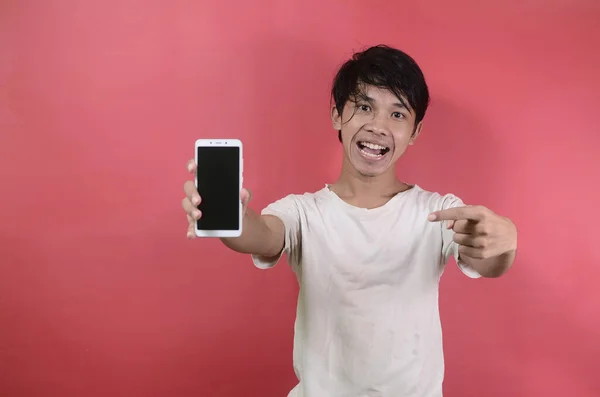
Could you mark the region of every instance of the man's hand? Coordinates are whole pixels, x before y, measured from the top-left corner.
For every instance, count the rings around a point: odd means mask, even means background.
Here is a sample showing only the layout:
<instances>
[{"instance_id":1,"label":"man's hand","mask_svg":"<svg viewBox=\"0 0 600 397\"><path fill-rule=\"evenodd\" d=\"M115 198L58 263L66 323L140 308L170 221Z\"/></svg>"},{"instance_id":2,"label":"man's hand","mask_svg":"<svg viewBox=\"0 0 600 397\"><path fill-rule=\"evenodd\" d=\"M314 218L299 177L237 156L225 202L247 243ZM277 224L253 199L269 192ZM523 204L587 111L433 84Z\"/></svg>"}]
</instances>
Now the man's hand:
<instances>
[{"instance_id":1,"label":"man's hand","mask_svg":"<svg viewBox=\"0 0 600 397\"><path fill-rule=\"evenodd\" d=\"M461 257L482 260L493 258L516 251L517 247L517 228L510 219L501 216L482 206L464 206L433 212L428 219L433 222L448 221L448 228L455 232L454 240L459 246L459 253Z\"/></svg>"},{"instance_id":2,"label":"man's hand","mask_svg":"<svg viewBox=\"0 0 600 397\"><path fill-rule=\"evenodd\" d=\"M198 207L202 199L196 188L194 180L189 180L184 183L185 198L182 201L182 207L186 214L188 222L187 237L189 239L193 239L196 237L195 232L195 224L197 220L201 218L202 214ZM248 204L251 198L251 194L249 190L243 188L240 193L240 199L243 205L243 213L245 216ZM194 159L188 161L187 165L187 169L193 176L195 174L197 166Z\"/></svg>"}]
</instances>

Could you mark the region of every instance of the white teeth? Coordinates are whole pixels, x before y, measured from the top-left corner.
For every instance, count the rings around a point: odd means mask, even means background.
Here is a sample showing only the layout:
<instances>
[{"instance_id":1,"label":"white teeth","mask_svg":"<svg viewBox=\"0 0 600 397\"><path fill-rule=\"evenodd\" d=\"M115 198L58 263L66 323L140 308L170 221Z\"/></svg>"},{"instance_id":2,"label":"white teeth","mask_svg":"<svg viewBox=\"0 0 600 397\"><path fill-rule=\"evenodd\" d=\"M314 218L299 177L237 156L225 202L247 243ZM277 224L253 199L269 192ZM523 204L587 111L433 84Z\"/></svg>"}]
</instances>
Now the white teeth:
<instances>
[{"instance_id":1,"label":"white teeth","mask_svg":"<svg viewBox=\"0 0 600 397\"><path fill-rule=\"evenodd\" d=\"M378 158L384 156L381 154L375 154L367 152L361 149L361 153L365 156L374 158Z\"/></svg>"},{"instance_id":2,"label":"white teeth","mask_svg":"<svg viewBox=\"0 0 600 397\"><path fill-rule=\"evenodd\" d=\"M376 150L383 150L386 148L383 146L367 142L361 142L362 145L371 149Z\"/></svg>"}]
</instances>

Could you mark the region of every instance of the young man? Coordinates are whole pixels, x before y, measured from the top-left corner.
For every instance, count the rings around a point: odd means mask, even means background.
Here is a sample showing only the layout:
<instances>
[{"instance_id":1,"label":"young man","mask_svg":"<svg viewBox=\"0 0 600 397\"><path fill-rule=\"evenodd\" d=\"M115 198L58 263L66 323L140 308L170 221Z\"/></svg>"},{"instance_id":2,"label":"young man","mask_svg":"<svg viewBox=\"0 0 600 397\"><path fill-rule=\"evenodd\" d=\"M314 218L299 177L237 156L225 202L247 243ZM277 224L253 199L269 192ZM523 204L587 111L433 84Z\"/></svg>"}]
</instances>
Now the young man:
<instances>
[{"instance_id":1,"label":"young man","mask_svg":"<svg viewBox=\"0 0 600 397\"><path fill-rule=\"evenodd\" d=\"M226 246L238 252L251 254L255 265L262 269L273 268L284 252L299 281L300 290L295 329L294 367L300 383L288 395L295 397L353 397L364 396L441 397L444 371L442 337L438 307L438 284L447 260L454 255L461 270L469 277L497 277L505 273L514 261L517 243L517 229L511 221L481 206L466 206L454 194L441 195L397 180L395 162L418 137L429 101L428 89L421 70L411 57L398 50L384 46L377 46L356 54L341 67L333 83L331 118L344 151L341 174L336 182L314 193L292 194L269 205L260 215L247 207L251 194L245 189L240 193L245 210L242 237L222 240ZM185 183L186 197L182 204L189 220L188 238L194 238L194 221L203 215L196 208L201 199L191 180ZM194 160L188 164L188 171L195 172Z\"/></svg>"}]
</instances>

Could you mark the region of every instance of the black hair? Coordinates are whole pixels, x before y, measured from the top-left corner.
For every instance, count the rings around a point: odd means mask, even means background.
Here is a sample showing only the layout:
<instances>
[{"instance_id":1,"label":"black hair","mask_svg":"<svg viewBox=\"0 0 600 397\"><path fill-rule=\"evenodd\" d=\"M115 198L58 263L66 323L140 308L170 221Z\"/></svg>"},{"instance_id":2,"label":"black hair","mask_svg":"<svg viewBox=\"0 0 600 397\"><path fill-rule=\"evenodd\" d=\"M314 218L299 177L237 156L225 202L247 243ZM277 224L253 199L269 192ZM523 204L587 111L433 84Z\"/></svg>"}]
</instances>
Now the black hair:
<instances>
[{"instance_id":1,"label":"black hair","mask_svg":"<svg viewBox=\"0 0 600 397\"><path fill-rule=\"evenodd\" d=\"M393 93L407 109L412 109L415 114L415 128L424 117L430 100L428 88L423 73L415 60L405 53L397 49L384 45L377 45L360 52L355 53L352 58L343 64L334 78L331 95L340 116L348 100L354 101L364 96L362 90L366 84L386 89ZM338 131L338 137L341 143L341 131ZM405 102L405 98L409 106Z\"/></svg>"}]
</instances>

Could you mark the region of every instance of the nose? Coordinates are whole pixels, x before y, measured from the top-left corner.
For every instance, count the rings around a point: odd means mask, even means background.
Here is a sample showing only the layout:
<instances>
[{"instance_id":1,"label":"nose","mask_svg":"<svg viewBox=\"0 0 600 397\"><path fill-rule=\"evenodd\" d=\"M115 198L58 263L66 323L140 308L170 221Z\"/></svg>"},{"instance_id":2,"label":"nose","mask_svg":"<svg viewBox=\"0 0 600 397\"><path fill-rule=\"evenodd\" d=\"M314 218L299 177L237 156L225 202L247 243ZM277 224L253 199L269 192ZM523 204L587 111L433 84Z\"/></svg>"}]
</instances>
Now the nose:
<instances>
[{"instance_id":1,"label":"nose","mask_svg":"<svg viewBox=\"0 0 600 397\"><path fill-rule=\"evenodd\" d=\"M389 133L386 123L385 117L380 114L376 114L370 122L366 126L366 130L377 135L387 136Z\"/></svg>"}]
</instances>

